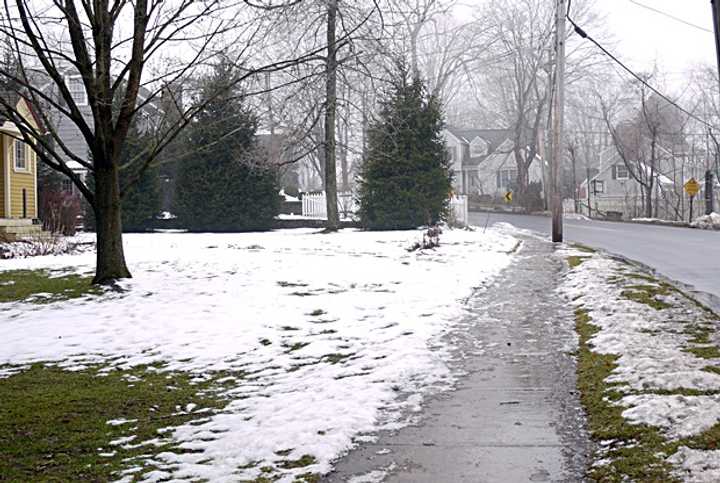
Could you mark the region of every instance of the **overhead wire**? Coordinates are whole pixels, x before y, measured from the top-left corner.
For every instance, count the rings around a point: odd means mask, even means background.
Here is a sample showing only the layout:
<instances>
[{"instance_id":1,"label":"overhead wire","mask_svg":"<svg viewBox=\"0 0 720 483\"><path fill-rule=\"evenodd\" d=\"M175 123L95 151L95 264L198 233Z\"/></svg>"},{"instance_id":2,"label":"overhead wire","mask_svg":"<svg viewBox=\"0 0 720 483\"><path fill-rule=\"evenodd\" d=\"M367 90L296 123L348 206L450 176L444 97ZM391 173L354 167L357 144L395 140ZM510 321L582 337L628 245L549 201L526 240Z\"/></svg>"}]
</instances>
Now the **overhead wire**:
<instances>
[{"instance_id":1,"label":"overhead wire","mask_svg":"<svg viewBox=\"0 0 720 483\"><path fill-rule=\"evenodd\" d=\"M570 15L571 11L572 0L568 0L568 4L566 17L573 27L575 32L582 38L591 42L613 61L617 64L624 70L650 90L664 100L691 118L696 120L709 129L714 129L713 125L689 111L647 82L643 77L636 73L591 36L576 23Z\"/></svg>"},{"instance_id":2,"label":"overhead wire","mask_svg":"<svg viewBox=\"0 0 720 483\"><path fill-rule=\"evenodd\" d=\"M666 17L686 25L700 30L709 33L713 33L713 30L701 26L685 20L681 18L671 14L645 4L639 2L635 0L627 0L631 3Z\"/></svg>"}]
</instances>

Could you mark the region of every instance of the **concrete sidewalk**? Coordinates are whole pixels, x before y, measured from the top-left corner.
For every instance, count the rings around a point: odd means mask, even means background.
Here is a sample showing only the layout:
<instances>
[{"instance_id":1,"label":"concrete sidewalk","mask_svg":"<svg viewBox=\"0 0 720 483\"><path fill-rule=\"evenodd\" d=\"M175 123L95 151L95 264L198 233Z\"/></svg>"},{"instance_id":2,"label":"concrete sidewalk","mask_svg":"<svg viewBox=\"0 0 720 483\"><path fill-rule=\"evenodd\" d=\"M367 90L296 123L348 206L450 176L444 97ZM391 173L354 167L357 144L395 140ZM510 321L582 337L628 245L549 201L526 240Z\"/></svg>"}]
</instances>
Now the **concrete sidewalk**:
<instances>
[{"instance_id":1,"label":"concrete sidewalk","mask_svg":"<svg viewBox=\"0 0 720 483\"><path fill-rule=\"evenodd\" d=\"M339 461L334 471L322 481L339 482L365 475L360 481L415 482L481 482L582 481L587 457L590 451L583 415L575 388L575 365L570 353L575 347L574 318L570 310L557 300L553 292L563 263L552 255L553 247L548 243L527 236L515 262L489 287L480 291L468 302L472 315L452 336L465 357L462 367L469 373L460 382L457 390L427 402L422 423L395 432L379 434L377 442L361 446Z\"/></svg>"}]
</instances>

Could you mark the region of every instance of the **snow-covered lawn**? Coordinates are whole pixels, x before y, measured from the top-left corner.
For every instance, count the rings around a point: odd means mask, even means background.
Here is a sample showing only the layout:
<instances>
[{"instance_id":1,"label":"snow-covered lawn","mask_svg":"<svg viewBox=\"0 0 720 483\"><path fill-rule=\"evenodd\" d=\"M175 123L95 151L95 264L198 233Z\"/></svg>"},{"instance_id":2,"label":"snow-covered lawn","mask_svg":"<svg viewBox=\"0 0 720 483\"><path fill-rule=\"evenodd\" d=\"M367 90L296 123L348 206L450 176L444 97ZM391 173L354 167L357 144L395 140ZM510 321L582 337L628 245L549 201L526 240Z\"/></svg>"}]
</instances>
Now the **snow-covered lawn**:
<instances>
[{"instance_id":1,"label":"snow-covered lawn","mask_svg":"<svg viewBox=\"0 0 720 483\"><path fill-rule=\"evenodd\" d=\"M720 432L720 353L717 334L718 317L678 290L641 269L600 254L568 250L564 254L576 260L559 290L576 308L580 325L585 319L589 323L584 330L591 335L587 343L593 354L613 359L598 360L599 370L612 369L604 380L606 386L603 399L593 410L607 418L607 428L622 425L612 418L612 410L602 409L603 404L622 409L619 415L639 432L634 436L631 430L617 430L619 438L603 441L597 468L610 467L617 458L631 457L635 449L650 460L657 460L657 466L670 465L672 475L680 480L711 482L720 481L720 451L716 449ZM644 427L654 428L655 433L645 431ZM600 424L599 431L607 429Z\"/></svg>"},{"instance_id":2,"label":"snow-covered lawn","mask_svg":"<svg viewBox=\"0 0 720 483\"><path fill-rule=\"evenodd\" d=\"M420 231L375 233L348 231L325 236L309 230L291 230L260 234L151 234L126 236L126 254L134 279L122 282L123 291L44 305L13 303L0 305L0 365L10 365L5 377L31 362L53 362L74 370L91 363L124 368L161 363L165 371L185 371L201 377L227 373L224 394L230 399L225 409L209 418L171 429L157 437L170 437L194 452L150 454L146 457L160 467L147 478L204 478L214 481L257 478L263 470L288 481L302 473L326 473L333 460L377 428L401 425L409 412L417 410L428 393L451 387L454 378L448 364L452 356L444 335L464 316L462 300L508 265L517 242L511 235L490 229L486 233L457 230L446 231L437 250L409 252L405 249L421 238ZM92 272L94 253L4 260L0 269L69 269L75 272ZM297 469L281 461L295 461L309 455L308 463ZM188 407L183 410L206 416L202 408Z\"/></svg>"}]
</instances>

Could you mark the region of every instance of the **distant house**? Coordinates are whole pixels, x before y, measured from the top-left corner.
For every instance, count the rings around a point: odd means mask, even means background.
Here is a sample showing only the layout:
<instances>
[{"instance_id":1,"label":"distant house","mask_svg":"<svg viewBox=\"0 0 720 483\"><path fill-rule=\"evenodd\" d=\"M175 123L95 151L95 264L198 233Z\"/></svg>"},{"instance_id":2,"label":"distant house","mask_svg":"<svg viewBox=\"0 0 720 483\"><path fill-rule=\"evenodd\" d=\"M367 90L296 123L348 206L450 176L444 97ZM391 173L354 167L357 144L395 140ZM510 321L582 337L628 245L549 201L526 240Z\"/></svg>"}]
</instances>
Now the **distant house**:
<instances>
[{"instance_id":1,"label":"distant house","mask_svg":"<svg viewBox=\"0 0 720 483\"><path fill-rule=\"evenodd\" d=\"M517 179L517 168L514 152L514 144L511 131L504 129L456 129L448 126L443 133L445 138L454 176L454 188L457 193L489 196L493 198L501 198L508 191L512 191ZM537 155L529 170L529 181L542 183L543 179L542 160Z\"/></svg>"},{"instance_id":2,"label":"distant house","mask_svg":"<svg viewBox=\"0 0 720 483\"><path fill-rule=\"evenodd\" d=\"M647 216L644 209L645 203L642 186L634 177L614 146L610 146L600 154L600 167L597 173L581 183L578 195L583 213L602 216L609 213L627 219ZM629 164L632 169L637 170L642 179L649 178L653 172L653 216L666 219L685 219L689 214L689 202L682 186L692 177L702 182L705 167L679 155L674 155L670 150L659 146L655 169L640 162L632 161ZM697 198L695 207L698 213L703 195L702 191Z\"/></svg>"},{"instance_id":3,"label":"distant house","mask_svg":"<svg viewBox=\"0 0 720 483\"><path fill-rule=\"evenodd\" d=\"M39 226L32 222L38 215L37 188L37 155L29 145L22 141L20 132L15 124L7 118L0 117L0 238L11 239L40 230ZM35 129L39 129L40 124L33 112L31 106L27 100L14 94L4 94L13 97L7 101L17 106L17 110L23 117L27 123Z\"/></svg>"}]
</instances>

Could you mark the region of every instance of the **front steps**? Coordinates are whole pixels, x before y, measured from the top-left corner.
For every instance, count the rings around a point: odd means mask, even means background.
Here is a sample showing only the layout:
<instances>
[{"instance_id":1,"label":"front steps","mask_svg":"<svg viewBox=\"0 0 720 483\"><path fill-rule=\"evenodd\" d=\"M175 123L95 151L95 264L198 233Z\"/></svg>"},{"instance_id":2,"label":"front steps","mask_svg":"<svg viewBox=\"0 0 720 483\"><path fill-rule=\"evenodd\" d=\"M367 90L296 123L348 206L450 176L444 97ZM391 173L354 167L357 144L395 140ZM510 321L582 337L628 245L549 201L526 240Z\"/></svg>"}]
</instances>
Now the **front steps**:
<instances>
[{"instance_id":1,"label":"front steps","mask_svg":"<svg viewBox=\"0 0 720 483\"><path fill-rule=\"evenodd\" d=\"M36 224L30 219L14 219L0 218L0 242L11 242L29 238L42 238L49 237L50 233L43 231L41 224Z\"/></svg>"}]
</instances>

